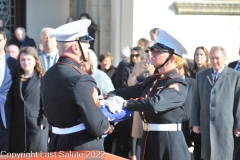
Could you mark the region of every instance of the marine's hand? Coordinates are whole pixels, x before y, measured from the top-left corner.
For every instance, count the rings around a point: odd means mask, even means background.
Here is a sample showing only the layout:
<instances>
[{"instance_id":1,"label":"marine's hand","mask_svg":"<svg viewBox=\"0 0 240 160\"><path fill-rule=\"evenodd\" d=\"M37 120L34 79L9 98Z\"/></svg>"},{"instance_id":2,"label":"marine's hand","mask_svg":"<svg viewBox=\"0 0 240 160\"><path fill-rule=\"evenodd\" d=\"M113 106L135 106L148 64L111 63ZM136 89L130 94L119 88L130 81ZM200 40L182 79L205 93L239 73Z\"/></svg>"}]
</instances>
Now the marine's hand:
<instances>
[{"instance_id":1,"label":"marine's hand","mask_svg":"<svg viewBox=\"0 0 240 160\"><path fill-rule=\"evenodd\" d=\"M236 137L240 137L240 129L234 129L234 134Z\"/></svg>"},{"instance_id":2,"label":"marine's hand","mask_svg":"<svg viewBox=\"0 0 240 160\"><path fill-rule=\"evenodd\" d=\"M110 100L115 102L121 105L123 104L125 100L121 97L119 96L115 96L107 98L107 100Z\"/></svg>"},{"instance_id":3,"label":"marine's hand","mask_svg":"<svg viewBox=\"0 0 240 160\"><path fill-rule=\"evenodd\" d=\"M118 103L114 102L116 101L108 100L109 99L105 100L101 100L100 103L103 104L108 107L109 111L114 114L115 113L117 112L120 113L122 109L122 105Z\"/></svg>"},{"instance_id":4,"label":"marine's hand","mask_svg":"<svg viewBox=\"0 0 240 160\"><path fill-rule=\"evenodd\" d=\"M198 134L201 133L200 128L199 126L193 126L192 128L193 132Z\"/></svg>"}]
</instances>

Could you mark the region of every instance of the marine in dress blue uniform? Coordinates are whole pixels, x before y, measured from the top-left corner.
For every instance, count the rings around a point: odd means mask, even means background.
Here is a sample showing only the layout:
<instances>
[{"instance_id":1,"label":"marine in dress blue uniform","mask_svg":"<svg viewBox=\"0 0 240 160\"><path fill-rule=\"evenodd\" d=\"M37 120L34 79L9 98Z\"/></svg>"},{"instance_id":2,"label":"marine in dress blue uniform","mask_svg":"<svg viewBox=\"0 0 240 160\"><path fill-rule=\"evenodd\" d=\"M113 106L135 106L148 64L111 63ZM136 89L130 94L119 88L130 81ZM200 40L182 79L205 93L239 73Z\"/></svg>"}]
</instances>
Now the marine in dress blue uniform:
<instances>
[{"instance_id":1,"label":"marine in dress blue uniform","mask_svg":"<svg viewBox=\"0 0 240 160\"><path fill-rule=\"evenodd\" d=\"M43 78L41 88L41 93L43 104L47 119L52 127L52 132L50 139L48 151L84 150L104 150L101 136L110 132L111 131L109 122L102 112L98 98L98 91L96 83L92 77L80 69L80 63L87 60L87 52L89 45L89 41L93 40L92 37L88 36L87 29L91 22L92 21L85 19L87 20L80 20L60 26L51 32L51 36L55 37L58 42L59 53L60 57L57 63L55 64L48 70Z\"/></svg>"},{"instance_id":2,"label":"marine in dress blue uniform","mask_svg":"<svg viewBox=\"0 0 240 160\"><path fill-rule=\"evenodd\" d=\"M181 129L181 125L184 112L183 104L187 95L187 85L184 79L182 79L176 71L175 59L180 58L182 53L187 51L182 45L182 44L167 32L159 29L158 31L158 38L156 43L151 49L153 58L151 58L151 63L157 68L159 73L157 73L146 78L143 82L130 87L115 90L109 93L109 96L120 96L127 100L123 104L124 108L134 111L139 111L141 118L144 123L144 131L142 139L141 152L141 160L190 160L190 154Z\"/></svg>"}]
</instances>

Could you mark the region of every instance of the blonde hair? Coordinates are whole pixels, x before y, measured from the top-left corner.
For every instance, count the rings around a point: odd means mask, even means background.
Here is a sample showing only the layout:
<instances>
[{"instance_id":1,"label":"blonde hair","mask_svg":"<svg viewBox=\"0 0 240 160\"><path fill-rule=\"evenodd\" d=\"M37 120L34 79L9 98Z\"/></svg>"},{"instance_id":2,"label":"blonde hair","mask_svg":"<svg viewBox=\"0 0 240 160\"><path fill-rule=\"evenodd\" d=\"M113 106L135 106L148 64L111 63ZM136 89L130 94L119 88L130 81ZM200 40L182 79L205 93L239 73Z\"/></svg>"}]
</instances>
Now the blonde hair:
<instances>
[{"instance_id":1,"label":"blonde hair","mask_svg":"<svg viewBox=\"0 0 240 160\"><path fill-rule=\"evenodd\" d=\"M184 70L185 76L186 74L189 78L190 76L190 72L187 60L181 57L174 55L172 55L176 57L175 58L176 69L179 70L183 68Z\"/></svg>"}]
</instances>

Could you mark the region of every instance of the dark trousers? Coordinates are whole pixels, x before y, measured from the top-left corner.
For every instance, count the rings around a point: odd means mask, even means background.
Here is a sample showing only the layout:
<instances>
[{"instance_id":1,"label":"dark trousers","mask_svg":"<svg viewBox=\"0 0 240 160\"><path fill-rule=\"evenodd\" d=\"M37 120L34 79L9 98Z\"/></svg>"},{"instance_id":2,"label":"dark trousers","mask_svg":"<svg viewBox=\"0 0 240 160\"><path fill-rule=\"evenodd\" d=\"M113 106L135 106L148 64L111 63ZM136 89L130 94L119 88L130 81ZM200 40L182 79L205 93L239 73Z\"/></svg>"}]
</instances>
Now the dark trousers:
<instances>
[{"instance_id":1,"label":"dark trousers","mask_svg":"<svg viewBox=\"0 0 240 160\"><path fill-rule=\"evenodd\" d=\"M1 116L0 117L0 152L1 150L3 155L4 154L8 152L9 152L10 135L10 131L4 127Z\"/></svg>"},{"instance_id":2,"label":"dark trousers","mask_svg":"<svg viewBox=\"0 0 240 160\"><path fill-rule=\"evenodd\" d=\"M110 153L112 152L113 142L114 139L116 139L116 135L117 134L113 133L108 135L106 136L108 137L104 138L104 151Z\"/></svg>"},{"instance_id":3,"label":"dark trousers","mask_svg":"<svg viewBox=\"0 0 240 160\"><path fill-rule=\"evenodd\" d=\"M117 141L116 146L115 155L126 158L129 158L130 144L130 134L118 133L117 134Z\"/></svg>"},{"instance_id":4,"label":"dark trousers","mask_svg":"<svg viewBox=\"0 0 240 160\"><path fill-rule=\"evenodd\" d=\"M193 149L194 160L202 160L201 157L201 134L197 134L193 132L192 133L192 139L194 143L194 151Z\"/></svg>"}]
</instances>

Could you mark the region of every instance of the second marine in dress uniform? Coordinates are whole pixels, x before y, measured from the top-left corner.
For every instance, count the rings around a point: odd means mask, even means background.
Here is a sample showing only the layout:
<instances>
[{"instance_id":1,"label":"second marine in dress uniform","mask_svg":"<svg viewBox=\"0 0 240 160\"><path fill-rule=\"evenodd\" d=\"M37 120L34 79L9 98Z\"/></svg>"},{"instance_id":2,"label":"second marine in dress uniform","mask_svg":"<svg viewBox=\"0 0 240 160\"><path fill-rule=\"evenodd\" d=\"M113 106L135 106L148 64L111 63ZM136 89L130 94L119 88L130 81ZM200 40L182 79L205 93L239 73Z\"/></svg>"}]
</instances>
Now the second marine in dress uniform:
<instances>
[{"instance_id":1,"label":"second marine in dress uniform","mask_svg":"<svg viewBox=\"0 0 240 160\"><path fill-rule=\"evenodd\" d=\"M51 32L51 36L55 37L58 42L58 46L60 58L56 64L48 70L42 80L41 93L46 116L52 128L52 133L49 144L49 151L83 150L104 150L102 139L100 138L103 134L107 134L110 130L109 122L101 110L98 98L98 91L96 83L92 77L80 69L80 62L87 60L87 53L89 46L89 41L94 39L88 35L87 28L92 21L85 19L66 24L57 28Z\"/></svg>"},{"instance_id":2,"label":"second marine in dress uniform","mask_svg":"<svg viewBox=\"0 0 240 160\"><path fill-rule=\"evenodd\" d=\"M149 76L141 83L134 86L116 90L109 93L109 96L120 96L127 100L123 103L123 107L130 110L139 111L141 118L144 123L144 131L142 139L141 152L141 160L190 160L190 155L181 128L183 113L183 107L182 107L187 95L187 85L184 79L182 79L176 71L176 59L181 58L181 54L187 50L173 37L164 30L158 30L158 39L156 44L151 48L152 54L151 63L157 68L159 73Z\"/></svg>"}]
</instances>

